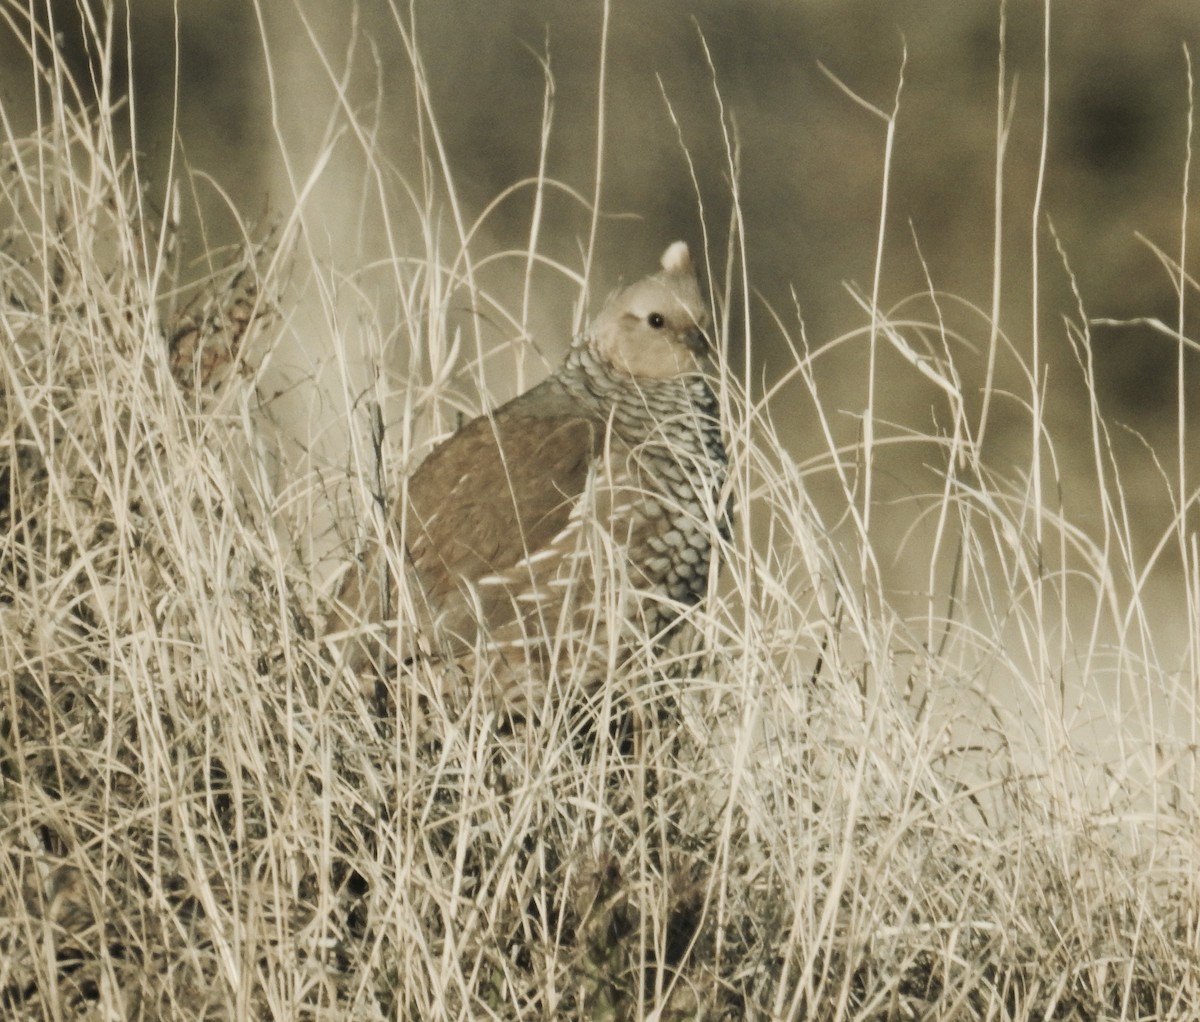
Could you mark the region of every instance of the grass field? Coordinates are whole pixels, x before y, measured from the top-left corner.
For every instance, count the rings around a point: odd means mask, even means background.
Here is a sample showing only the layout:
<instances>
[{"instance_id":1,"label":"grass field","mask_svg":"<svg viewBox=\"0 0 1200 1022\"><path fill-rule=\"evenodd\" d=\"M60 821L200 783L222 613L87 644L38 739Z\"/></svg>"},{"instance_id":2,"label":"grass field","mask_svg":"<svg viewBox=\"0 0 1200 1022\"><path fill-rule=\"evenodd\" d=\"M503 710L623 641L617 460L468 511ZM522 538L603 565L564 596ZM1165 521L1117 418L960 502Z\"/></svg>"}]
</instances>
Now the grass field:
<instances>
[{"instance_id":1,"label":"grass field","mask_svg":"<svg viewBox=\"0 0 1200 1022\"><path fill-rule=\"evenodd\" d=\"M1187 448L1187 246L1162 257L1181 294L1177 321L1156 326L1180 354L1176 446L1144 453L1168 510L1166 528L1145 543L1091 373L1090 322L1082 301L1062 319L1091 408L1070 425L1090 453L1090 483L1066 499L1053 421L1059 384L1047 385L1037 336L1005 336L994 314L930 289L889 311L863 293L860 329L839 338L807 337L798 308L767 308L745 270L755 228L735 215L700 239L722 343L736 342L721 376L737 518L714 593L696 615L696 642L672 660L639 654L594 700L564 698L544 720L506 725L478 698L414 713L411 693L437 680L421 665L380 704L372 684L338 669L323 630L337 571L381 531L379 508L436 437L485 403L491 366L544 372L526 333L534 284L508 292L488 285L492 268L578 295L603 218L577 195L590 227L573 266L547 266L538 249L542 196L562 188L544 175L519 188L534 210L525 251L486 252L440 155L435 111L424 108L425 179L405 180L358 135L378 195L404 196L422 230L392 239L393 257L370 266L331 266L313 253L304 175L271 229L247 226L244 246L184 260L178 225L187 187L151 195L123 144L129 113L106 88L72 82L48 45L39 64L40 130L1 139L0 367L0 1015L15 1019L1200 1019L1200 551ZM822 401L822 365L847 347L859 351L868 398L846 443L845 412ZM322 357L283 393L272 362L317 334ZM766 336L787 339L793 364L765 389L755 355ZM799 399L820 414L805 451L790 450L779 434ZM897 421L882 410L896 387L929 394L922 419ZM1070 266L1035 204L1044 273ZM733 130L723 159L738 179Z\"/></svg>"}]
</instances>

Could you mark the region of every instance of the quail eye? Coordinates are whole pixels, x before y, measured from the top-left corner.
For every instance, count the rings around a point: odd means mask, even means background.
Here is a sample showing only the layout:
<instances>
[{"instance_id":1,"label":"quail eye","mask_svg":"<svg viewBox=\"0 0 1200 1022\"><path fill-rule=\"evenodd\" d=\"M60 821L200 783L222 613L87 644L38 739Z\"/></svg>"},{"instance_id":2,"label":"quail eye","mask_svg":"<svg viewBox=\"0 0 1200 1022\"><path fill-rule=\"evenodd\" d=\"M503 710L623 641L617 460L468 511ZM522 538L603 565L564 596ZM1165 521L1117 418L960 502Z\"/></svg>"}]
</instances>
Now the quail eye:
<instances>
[{"instance_id":1,"label":"quail eye","mask_svg":"<svg viewBox=\"0 0 1200 1022\"><path fill-rule=\"evenodd\" d=\"M665 322L663 315L657 312L653 312L648 315L647 320L650 327L654 329L660 329L664 326Z\"/></svg>"}]
</instances>

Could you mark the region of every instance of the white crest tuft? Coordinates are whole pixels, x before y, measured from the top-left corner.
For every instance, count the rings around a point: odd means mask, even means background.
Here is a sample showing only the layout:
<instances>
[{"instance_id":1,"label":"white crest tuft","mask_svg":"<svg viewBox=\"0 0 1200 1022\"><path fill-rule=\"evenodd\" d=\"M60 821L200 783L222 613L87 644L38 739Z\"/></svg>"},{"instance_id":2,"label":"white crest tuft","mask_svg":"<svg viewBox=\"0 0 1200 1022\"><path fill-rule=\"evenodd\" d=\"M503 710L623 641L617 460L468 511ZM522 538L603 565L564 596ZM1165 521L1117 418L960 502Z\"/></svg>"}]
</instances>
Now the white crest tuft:
<instances>
[{"instance_id":1,"label":"white crest tuft","mask_svg":"<svg viewBox=\"0 0 1200 1022\"><path fill-rule=\"evenodd\" d=\"M661 263L663 270L669 273L676 273L691 274L695 272L687 243L683 241L675 241L664 252L661 259Z\"/></svg>"}]
</instances>

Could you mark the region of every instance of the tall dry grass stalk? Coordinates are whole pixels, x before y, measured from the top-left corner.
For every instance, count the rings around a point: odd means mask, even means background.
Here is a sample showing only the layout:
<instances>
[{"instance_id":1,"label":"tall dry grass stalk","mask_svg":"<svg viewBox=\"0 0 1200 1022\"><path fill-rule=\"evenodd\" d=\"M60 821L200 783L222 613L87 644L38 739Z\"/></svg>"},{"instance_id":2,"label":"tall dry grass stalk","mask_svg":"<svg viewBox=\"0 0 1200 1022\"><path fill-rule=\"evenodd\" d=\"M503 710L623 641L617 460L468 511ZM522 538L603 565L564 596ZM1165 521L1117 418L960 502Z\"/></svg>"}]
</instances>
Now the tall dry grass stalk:
<instances>
[{"instance_id":1,"label":"tall dry grass stalk","mask_svg":"<svg viewBox=\"0 0 1200 1022\"><path fill-rule=\"evenodd\" d=\"M528 247L487 256L457 195L409 22L397 14L396 33L417 85L423 179L397 177L328 57L330 81L343 98L330 124L365 166L364 219L408 196L384 229L386 258L364 270L334 271L312 245L318 172L290 171L296 194L271 241L212 258L220 275L194 281L172 260L173 228L118 145L116 82L79 91L46 38L30 64L42 105L36 134L3 138L3 294L0 303L0 1004L7 1018L769 1018L874 1019L1195 1018L1200 1012L1196 748L1200 582L1189 480L1162 473L1178 514L1149 556L1140 553L1093 379L1083 302L1064 323L1090 394L1097 531L1079 528L1059 505L1046 388L1027 339L1008 338L991 316L935 289L888 310L862 295L862 329L838 338L808 338L798 311L765 307L745 269L754 229L739 217L736 137L727 121L730 221L707 220L709 276L723 343L738 334L745 362L725 361L722 393L738 519L714 594L696 616L702 651L686 665L641 655L592 701L563 701L536 723L501 725L485 701L438 709L418 728L401 686L384 709L332 660L319 635L334 564L383 534L381 509L435 438L481 404L495 363L526 364L532 286L501 294L485 284L492 263L547 273L538 245L548 195L570 195L589 238L599 209L540 171L513 192L534 200ZM934 425L886 421L868 404L851 443L818 385L823 359L848 345L861 349L874 385L926 391ZM330 461L322 428L274 421L267 380L295 334L322 335L326 359L311 370L312 423L325 403L350 430L349 456ZM995 465L983 443L985 409L1003 406L1027 434L1028 463ZM803 451L786 450L778 430L800 398L819 410L820 432ZM768 390L758 385L755 350L772 333L789 343L794 363ZM1174 635L1144 594L1160 573L1182 615ZM1068 262L1037 215L1032 230L1040 257ZM548 267L578 287L586 281L586 261ZM901 241L885 219L876 266ZM96 24L94 44L106 54L114 26ZM963 384L984 362L983 398ZM881 115L887 140L903 105ZM338 523L339 543L312 535Z\"/></svg>"}]
</instances>

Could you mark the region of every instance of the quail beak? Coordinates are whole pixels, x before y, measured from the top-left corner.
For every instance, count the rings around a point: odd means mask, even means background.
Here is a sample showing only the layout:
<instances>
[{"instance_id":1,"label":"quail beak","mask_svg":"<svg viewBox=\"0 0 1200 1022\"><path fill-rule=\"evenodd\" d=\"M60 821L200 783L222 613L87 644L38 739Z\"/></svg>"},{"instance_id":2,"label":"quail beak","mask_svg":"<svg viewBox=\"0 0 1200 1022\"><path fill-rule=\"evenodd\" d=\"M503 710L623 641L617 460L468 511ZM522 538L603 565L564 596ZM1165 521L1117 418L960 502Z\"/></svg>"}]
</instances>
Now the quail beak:
<instances>
[{"instance_id":1,"label":"quail beak","mask_svg":"<svg viewBox=\"0 0 1200 1022\"><path fill-rule=\"evenodd\" d=\"M697 357L705 357L709 352L709 342L707 336L699 327L693 326L683 332L681 339L689 351Z\"/></svg>"}]
</instances>

